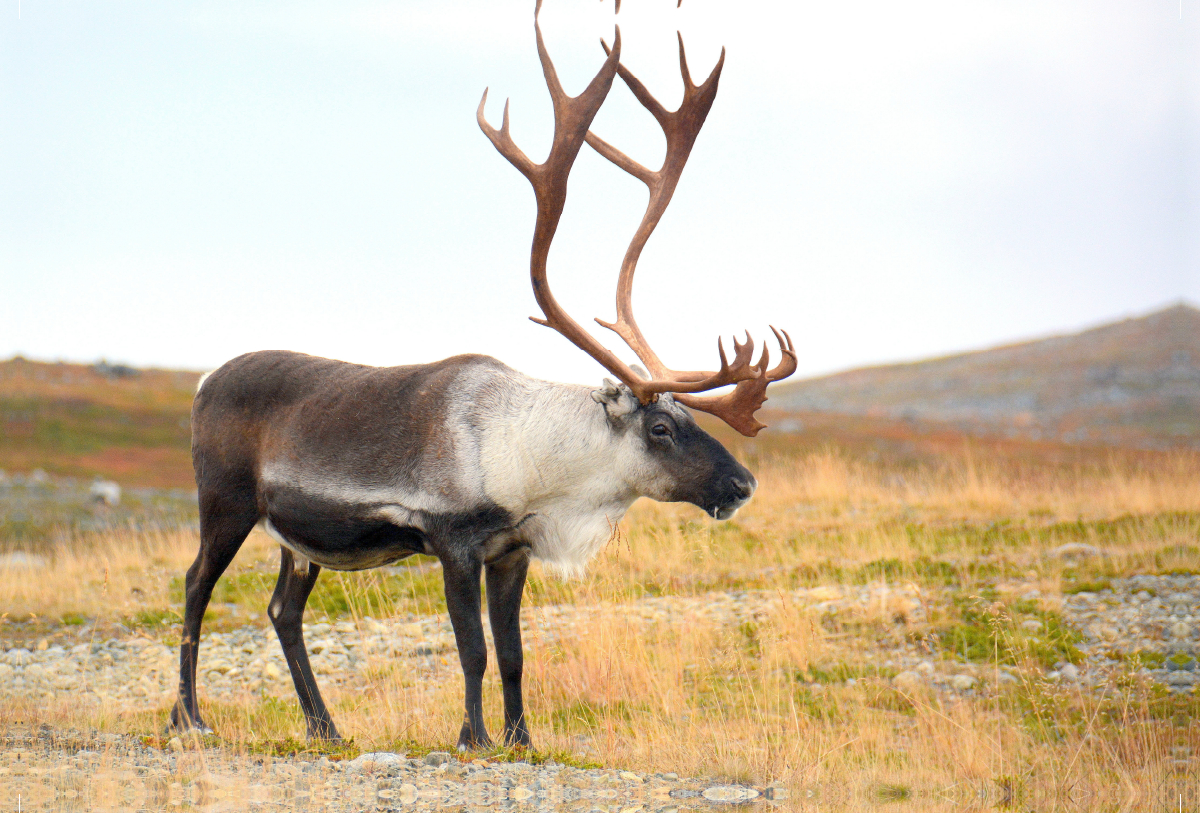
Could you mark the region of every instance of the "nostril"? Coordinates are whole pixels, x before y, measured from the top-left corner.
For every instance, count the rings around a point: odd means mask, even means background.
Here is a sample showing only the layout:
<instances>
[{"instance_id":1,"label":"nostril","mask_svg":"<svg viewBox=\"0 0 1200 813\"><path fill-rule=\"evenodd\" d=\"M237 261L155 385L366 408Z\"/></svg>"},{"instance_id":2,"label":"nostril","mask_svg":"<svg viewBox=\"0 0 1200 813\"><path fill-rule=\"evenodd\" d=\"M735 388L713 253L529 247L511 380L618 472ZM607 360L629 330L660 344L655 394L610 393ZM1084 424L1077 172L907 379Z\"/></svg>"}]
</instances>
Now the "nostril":
<instances>
[{"instance_id":1,"label":"nostril","mask_svg":"<svg viewBox=\"0 0 1200 813\"><path fill-rule=\"evenodd\" d=\"M730 483L734 492L739 498L744 499L749 498L753 492L753 485L748 481L735 477L730 479Z\"/></svg>"}]
</instances>

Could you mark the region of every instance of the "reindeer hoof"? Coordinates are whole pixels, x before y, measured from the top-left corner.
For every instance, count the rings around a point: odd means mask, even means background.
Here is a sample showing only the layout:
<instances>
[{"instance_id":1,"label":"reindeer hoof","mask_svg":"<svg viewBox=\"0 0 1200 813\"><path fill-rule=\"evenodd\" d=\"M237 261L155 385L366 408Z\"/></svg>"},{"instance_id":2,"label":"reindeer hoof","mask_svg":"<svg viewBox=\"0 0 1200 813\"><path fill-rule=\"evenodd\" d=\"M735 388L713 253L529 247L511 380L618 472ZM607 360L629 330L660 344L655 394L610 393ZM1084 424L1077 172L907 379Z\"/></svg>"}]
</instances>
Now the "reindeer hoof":
<instances>
[{"instance_id":1,"label":"reindeer hoof","mask_svg":"<svg viewBox=\"0 0 1200 813\"><path fill-rule=\"evenodd\" d=\"M457 752L465 752L489 749L493 746L492 740L485 734L481 737L473 737L464 732L460 737L457 744Z\"/></svg>"},{"instance_id":2,"label":"reindeer hoof","mask_svg":"<svg viewBox=\"0 0 1200 813\"><path fill-rule=\"evenodd\" d=\"M182 712L177 705L171 712L164 734L168 735L183 734L209 735L215 733L198 716L194 717Z\"/></svg>"},{"instance_id":3,"label":"reindeer hoof","mask_svg":"<svg viewBox=\"0 0 1200 813\"><path fill-rule=\"evenodd\" d=\"M309 719L307 727L307 739L310 741L316 741L334 743L341 743L343 739L331 719Z\"/></svg>"},{"instance_id":4,"label":"reindeer hoof","mask_svg":"<svg viewBox=\"0 0 1200 813\"><path fill-rule=\"evenodd\" d=\"M164 730L164 734L169 736L174 735L197 735L201 736L214 734L213 730L201 721L195 721L188 724L182 725L172 720L167 725Z\"/></svg>"}]
</instances>

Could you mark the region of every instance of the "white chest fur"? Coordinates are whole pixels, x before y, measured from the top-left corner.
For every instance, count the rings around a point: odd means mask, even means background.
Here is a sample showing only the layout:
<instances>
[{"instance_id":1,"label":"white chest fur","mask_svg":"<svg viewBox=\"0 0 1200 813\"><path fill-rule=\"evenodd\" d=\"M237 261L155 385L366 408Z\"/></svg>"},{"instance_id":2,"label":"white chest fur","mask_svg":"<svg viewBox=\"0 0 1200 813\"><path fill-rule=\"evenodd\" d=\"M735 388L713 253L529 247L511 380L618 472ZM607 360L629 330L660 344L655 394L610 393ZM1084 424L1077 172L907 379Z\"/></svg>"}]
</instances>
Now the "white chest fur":
<instances>
[{"instance_id":1,"label":"white chest fur","mask_svg":"<svg viewBox=\"0 0 1200 813\"><path fill-rule=\"evenodd\" d=\"M520 409L493 411L481 434L479 452L484 491L488 498L515 516L528 517L521 525L522 534L531 545L533 555L562 573L577 574L614 534L616 527L643 489L645 480L658 474L648 465L641 440L631 434L618 436L609 426L603 408L592 399L589 388L531 382L514 402Z\"/></svg>"}]
</instances>

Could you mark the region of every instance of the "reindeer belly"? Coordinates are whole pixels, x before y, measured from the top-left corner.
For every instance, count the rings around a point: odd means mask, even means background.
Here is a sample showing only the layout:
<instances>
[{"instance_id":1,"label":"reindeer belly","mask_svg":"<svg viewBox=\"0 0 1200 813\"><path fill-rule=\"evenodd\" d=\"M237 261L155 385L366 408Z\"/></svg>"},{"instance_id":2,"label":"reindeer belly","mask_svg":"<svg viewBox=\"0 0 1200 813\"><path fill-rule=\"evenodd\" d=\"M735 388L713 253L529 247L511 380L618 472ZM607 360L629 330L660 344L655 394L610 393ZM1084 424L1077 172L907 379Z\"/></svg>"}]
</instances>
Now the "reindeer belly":
<instances>
[{"instance_id":1,"label":"reindeer belly","mask_svg":"<svg viewBox=\"0 0 1200 813\"><path fill-rule=\"evenodd\" d=\"M458 511L439 512L415 510L394 502L344 500L310 494L294 488L274 486L264 494L265 512L261 522L265 530L282 545L308 560L324 567L336 570L361 570L385 565L416 553L432 554L441 557L446 554L486 556L488 540L515 533L515 524L509 512L489 502Z\"/></svg>"},{"instance_id":2,"label":"reindeer belly","mask_svg":"<svg viewBox=\"0 0 1200 813\"><path fill-rule=\"evenodd\" d=\"M415 513L396 505L331 501L286 490L272 494L267 501L267 511L262 523L268 534L300 556L329 569L349 571L372 568L394 562L416 553L427 553L426 536Z\"/></svg>"}]
</instances>

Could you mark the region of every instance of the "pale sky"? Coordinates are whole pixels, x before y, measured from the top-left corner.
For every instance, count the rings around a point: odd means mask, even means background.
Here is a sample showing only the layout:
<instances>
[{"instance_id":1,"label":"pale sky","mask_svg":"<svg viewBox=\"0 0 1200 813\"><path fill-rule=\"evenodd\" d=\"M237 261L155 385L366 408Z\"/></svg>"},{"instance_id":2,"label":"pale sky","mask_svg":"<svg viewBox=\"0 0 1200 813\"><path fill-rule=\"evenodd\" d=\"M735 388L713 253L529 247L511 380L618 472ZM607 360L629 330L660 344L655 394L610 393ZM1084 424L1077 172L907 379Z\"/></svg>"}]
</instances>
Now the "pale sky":
<instances>
[{"instance_id":1,"label":"pale sky","mask_svg":"<svg viewBox=\"0 0 1200 813\"><path fill-rule=\"evenodd\" d=\"M527 279L534 198L527 182L492 148L473 120L482 89L491 86L488 117L498 125L505 96L512 98L513 137L536 160L543 160L551 135L550 108L533 45L532 0L399 0L395 2L59 2L0 0L0 355L207 369L250 349L285 348L373 364L421 363L461 352L486 352L532 375L595 382L603 371L560 337L525 318L538 312ZM1075 329L1200 297L1200 0L1046 0L736 3L711 0L623 0L624 62L671 108L681 96L673 32L683 30L694 76L705 77L724 44L728 53L720 92L673 202L641 261L634 295L637 318L664 360L677 368L711 368L718 334L783 326L797 340L801 375L942 354ZM616 270L646 202L643 186L584 147L549 267L552 289L581 323L612 317ZM542 27L568 92L578 93L603 60L598 37L612 38L612 0L546 0ZM649 166L662 159L662 134L619 81L592 129Z\"/></svg>"}]
</instances>

